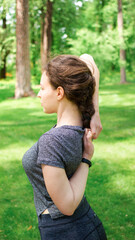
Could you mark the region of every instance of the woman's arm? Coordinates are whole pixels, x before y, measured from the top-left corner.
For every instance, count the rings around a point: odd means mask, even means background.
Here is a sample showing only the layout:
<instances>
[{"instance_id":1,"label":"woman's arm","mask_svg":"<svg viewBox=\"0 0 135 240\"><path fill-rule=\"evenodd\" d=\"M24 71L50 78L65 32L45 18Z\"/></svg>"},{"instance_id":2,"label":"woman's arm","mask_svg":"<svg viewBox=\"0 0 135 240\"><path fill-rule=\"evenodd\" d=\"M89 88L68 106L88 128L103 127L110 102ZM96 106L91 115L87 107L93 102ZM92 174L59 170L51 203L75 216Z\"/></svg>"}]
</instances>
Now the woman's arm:
<instances>
[{"instance_id":1,"label":"woman's arm","mask_svg":"<svg viewBox=\"0 0 135 240\"><path fill-rule=\"evenodd\" d=\"M99 78L100 76L99 71L92 56L87 54L84 54L80 56L80 59L84 61L87 65L91 71L95 79L96 83L95 91L93 97L93 102L95 110L95 114L93 115L90 123L90 127L92 132L92 138L96 139L99 135L102 130L102 126L99 113Z\"/></svg>"},{"instance_id":2,"label":"woman's arm","mask_svg":"<svg viewBox=\"0 0 135 240\"><path fill-rule=\"evenodd\" d=\"M70 184L72 188L74 195L75 202L77 207L82 199L82 198L84 194L85 189L88 175L89 169L89 168L88 164L82 162L79 166L78 168L70 180ZM92 143L92 134L90 130L91 129L86 129L85 132L83 140L84 142L84 150L83 155L82 157L87 159L90 160L91 160L92 157L94 152L94 145Z\"/></svg>"},{"instance_id":3,"label":"woman's arm","mask_svg":"<svg viewBox=\"0 0 135 240\"><path fill-rule=\"evenodd\" d=\"M65 170L60 168L50 166L42 164L42 168L45 184L48 192L54 203L61 212L65 215L72 215L78 206L82 199L85 190L87 179L89 168L87 164L85 163L81 163L73 176L68 180ZM84 137L84 149L83 157L84 157L90 160L92 158L94 151L94 147L92 143L92 136L91 132L87 129L85 132Z\"/></svg>"}]
</instances>

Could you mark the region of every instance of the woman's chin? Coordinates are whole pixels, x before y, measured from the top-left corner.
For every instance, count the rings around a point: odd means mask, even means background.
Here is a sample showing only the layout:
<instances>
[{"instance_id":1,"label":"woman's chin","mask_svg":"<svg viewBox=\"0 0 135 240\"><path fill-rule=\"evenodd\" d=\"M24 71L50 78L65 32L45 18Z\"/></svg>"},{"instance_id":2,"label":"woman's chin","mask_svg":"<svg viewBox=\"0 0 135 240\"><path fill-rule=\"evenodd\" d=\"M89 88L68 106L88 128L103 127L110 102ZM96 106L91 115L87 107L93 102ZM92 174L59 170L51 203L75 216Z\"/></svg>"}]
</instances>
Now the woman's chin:
<instances>
[{"instance_id":1,"label":"woman's chin","mask_svg":"<svg viewBox=\"0 0 135 240\"><path fill-rule=\"evenodd\" d=\"M44 108L43 107L43 112L47 114L51 114L56 113L56 112L48 110Z\"/></svg>"},{"instance_id":2,"label":"woman's chin","mask_svg":"<svg viewBox=\"0 0 135 240\"><path fill-rule=\"evenodd\" d=\"M43 112L47 114L50 113L44 108L43 107Z\"/></svg>"}]
</instances>

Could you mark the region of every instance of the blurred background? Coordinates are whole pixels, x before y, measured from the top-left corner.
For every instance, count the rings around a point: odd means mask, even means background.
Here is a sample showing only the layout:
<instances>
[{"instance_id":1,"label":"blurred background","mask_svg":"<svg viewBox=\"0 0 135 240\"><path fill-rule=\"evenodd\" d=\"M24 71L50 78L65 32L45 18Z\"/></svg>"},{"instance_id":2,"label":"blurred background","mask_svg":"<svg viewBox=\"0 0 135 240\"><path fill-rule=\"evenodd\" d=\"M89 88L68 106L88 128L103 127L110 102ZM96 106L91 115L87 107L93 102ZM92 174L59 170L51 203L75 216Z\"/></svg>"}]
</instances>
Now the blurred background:
<instances>
[{"instance_id":1,"label":"blurred background","mask_svg":"<svg viewBox=\"0 0 135 240\"><path fill-rule=\"evenodd\" d=\"M135 0L129 0L30 0L0 0L0 240L40 240L37 219L33 198L33 191L22 166L22 156L39 138L43 133L47 131L56 123L57 119L56 114L47 115L42 112L39 99L35 97L40 88L39 83L45 64L53 57L59 54L73 54L79 56L84 53L92 55L100 71L99 103L100 109L100 114L103 130L97 140L94 141L95 152L92 160L93 165L89 173L86 190L85 194L90 204L102 221L106 231L109 240L135 240L135 220L134 216L135 196L134 172L135 168L135 68Z\"/></svg>"},{"instance_id":2,"label":"blurred background","mask_svg":"<svg viewBox=\"0 0 135 240\"><path fill-rule=\"evenodd\" d=\"M23 74L27 81L34 81L34 83L39 83L41 75L41 71L49 58L59 54L74 54L79 56L84 53L92 54L99 68L101 75L101 82L109 81L110 82L115 81L120 82L120 78L118 79L117 75L120 71L120 67L124 69L121 82L129 81L133 81L133 76L135 61L135 0L118 0L84 0L80 1L74 0L37 0L33 1L19 0L0 0L0 56L0 79L10 78L15 77L16 70L19 71L20 67L18 63L16 69L16 61L24 65L23 60L29 62L22 71L28 72L26 77L24 72ZM16 81L20 81L18 76Z\"/></svg>"}]
</instances>

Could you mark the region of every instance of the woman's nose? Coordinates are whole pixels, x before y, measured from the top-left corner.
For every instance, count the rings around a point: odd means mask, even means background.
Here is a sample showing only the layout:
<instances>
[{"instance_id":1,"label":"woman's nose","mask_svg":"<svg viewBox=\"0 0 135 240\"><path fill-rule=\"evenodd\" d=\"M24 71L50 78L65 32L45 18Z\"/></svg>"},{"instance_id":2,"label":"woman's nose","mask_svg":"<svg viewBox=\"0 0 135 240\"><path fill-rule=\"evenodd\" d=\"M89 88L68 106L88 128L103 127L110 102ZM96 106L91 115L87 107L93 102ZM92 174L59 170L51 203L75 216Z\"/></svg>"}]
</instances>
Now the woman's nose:
<instances>
[{"instance_id":1,"label":"woman's nose","mask_svg":"<svg viewBox=\"0 0 135 240\"><path fill-rule=\"evenodd\" d=\"M40 90L37 95L37 97L39 97L40 99L41 95L41 90Z\"/></svg>"}]
</instances>

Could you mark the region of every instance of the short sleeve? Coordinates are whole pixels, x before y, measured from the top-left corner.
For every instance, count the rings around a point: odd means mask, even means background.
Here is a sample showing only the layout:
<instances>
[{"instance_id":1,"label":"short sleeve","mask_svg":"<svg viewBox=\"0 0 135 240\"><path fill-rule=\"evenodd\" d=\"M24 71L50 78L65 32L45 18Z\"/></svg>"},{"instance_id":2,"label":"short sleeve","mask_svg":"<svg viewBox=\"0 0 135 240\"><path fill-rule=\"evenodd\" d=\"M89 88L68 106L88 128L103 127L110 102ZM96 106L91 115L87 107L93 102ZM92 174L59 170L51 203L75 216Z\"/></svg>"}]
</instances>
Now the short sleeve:
<instances>
[{"instance_id":1,"label":"short sleeve","mask_svg":"<svg viewBox=\"0 0 135 240\"><path fill-rule=\"evenodd\" d=\"M63 147L60 139L54 136L54 135L45 134L41 136L38 142L38 153L37 164L43 164L57 167L64 168L65 168L63 160Z\"/></svg>"}]
</instances>

